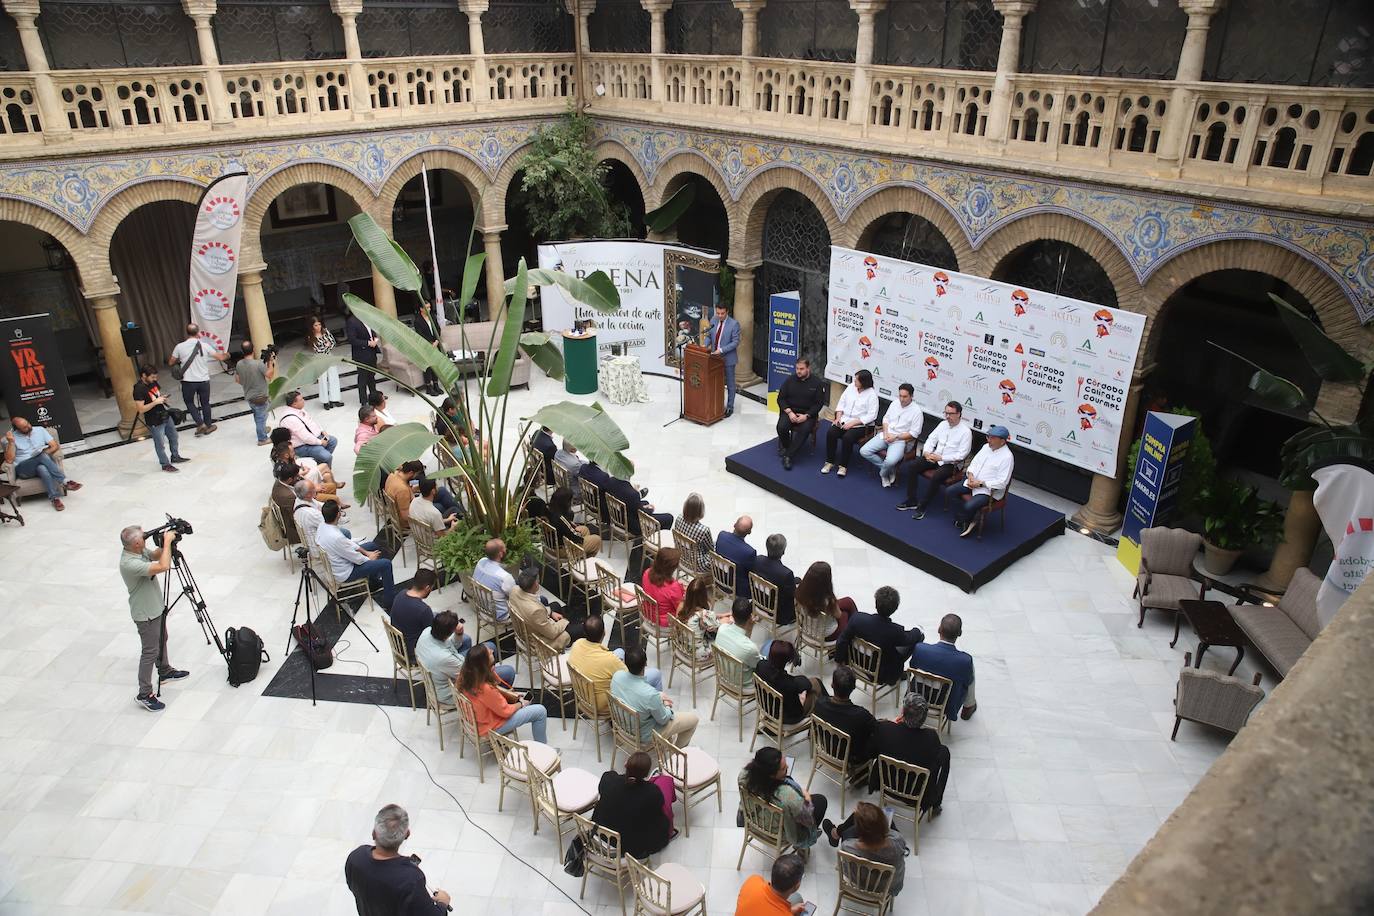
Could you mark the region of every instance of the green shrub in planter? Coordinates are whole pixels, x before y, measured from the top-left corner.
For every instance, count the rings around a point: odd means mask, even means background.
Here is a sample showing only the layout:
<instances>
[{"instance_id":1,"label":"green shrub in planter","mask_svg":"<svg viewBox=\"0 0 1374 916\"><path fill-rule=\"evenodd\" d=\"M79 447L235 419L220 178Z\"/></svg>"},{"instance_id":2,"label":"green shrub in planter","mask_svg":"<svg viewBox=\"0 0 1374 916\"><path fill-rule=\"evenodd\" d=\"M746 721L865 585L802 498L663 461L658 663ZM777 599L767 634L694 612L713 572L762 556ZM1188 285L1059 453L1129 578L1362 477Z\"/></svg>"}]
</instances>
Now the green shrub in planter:
<instances>
[{"instance_id":1,"label":"green shrub in planter","mask_svg":"<svg viewBox=\"0 0 1374 916\"><path fill-rule=\"evenodd\" d=\"M467 518L457 521L450 532L442 536L436 541L435 552L443 568L454 574L471 572L484 554L485 544L493 536L480 524ZM514 568L521 565L521 560L528 556L538 557L539 550L537 534L532 523L522 522L509 527L500 536L507 546L508 552L505 565Z\"/></svg>"}]
</instances>

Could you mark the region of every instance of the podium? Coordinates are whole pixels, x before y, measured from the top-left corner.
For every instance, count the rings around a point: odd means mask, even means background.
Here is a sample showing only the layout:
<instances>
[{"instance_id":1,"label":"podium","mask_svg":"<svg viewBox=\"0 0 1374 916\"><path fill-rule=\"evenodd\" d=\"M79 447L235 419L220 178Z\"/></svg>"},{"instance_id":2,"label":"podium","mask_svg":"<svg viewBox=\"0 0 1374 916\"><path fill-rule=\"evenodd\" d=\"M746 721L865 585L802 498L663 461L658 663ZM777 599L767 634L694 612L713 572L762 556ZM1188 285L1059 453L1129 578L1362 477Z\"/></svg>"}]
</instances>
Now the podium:
<instances>
[{"instance_id":1,"label":"podium","mask_svg":"<svg viewBox=\"0 0 1374 916\"><path fill-rule=\"evenodd\" d=\"M684 388L684 416L691 421L704 425L710 425L724 418L724 358L714 354L707 348L692 344L684 349L682 381Z\"/></svg>"}]
</instances>

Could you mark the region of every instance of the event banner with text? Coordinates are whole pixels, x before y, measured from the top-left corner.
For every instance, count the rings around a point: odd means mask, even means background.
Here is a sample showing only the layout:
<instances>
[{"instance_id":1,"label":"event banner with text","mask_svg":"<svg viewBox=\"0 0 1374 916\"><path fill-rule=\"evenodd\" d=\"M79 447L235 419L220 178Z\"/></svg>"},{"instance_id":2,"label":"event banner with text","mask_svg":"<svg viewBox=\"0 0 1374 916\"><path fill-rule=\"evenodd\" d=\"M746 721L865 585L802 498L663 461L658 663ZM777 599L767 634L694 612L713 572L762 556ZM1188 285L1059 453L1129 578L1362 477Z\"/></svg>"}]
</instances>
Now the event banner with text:
<instances>
[{"instance_id":1,"label":"event banner with text","mask_svg":"<svg viewBox=\"0 0 1374 916\"><path fill-rule=\"evenodd\" d=\"M598 270L604 271L620 293L621 308L614 314L604 315L567 297L558 286L545 286L541 290L543 324L546 331L571 330L574 321L591 319L596 323L599 356L608 356L616 344L628 355L639 357L643 372L672 373L679 369L681 348L687 343L700 342L701 334L707 329L719 294L719 254L681 245L625 240L586 240L538 245L539 266L583 277Z\"/></svg>"},{"instance_id":2,"label":"event banner with text","mask_svg":"<svg viewBox=\"0 0 1374 916\"><path fill-rule=\"evenodd\" d=\"M81 441L83 435L69 388L50 314L42 313L28 316L0 319L0 334L4 344L4 355L0 359L0 388L11 416L23 416L34 424L51 428L63 444Z\"/></svg>"},{"instance_id":3,"label":"event banner with text","mask_svg":"<svg viewBox=\"0 0 1374 916\"><path fill-rule=\"evenodd\" d=\"M1013 443L1106 476L1115 476L1118 442L1126 399L1144 327L1144 316L1010 284L834 246L830 269L827 378L847 384L859 369L869 369L881 396L893 398L899 383L910 382L924 411L938 416L943 403L956 399L964 405L964 420L979 432L996 423L1009 427Z\"/></svg>"}]
</instances>

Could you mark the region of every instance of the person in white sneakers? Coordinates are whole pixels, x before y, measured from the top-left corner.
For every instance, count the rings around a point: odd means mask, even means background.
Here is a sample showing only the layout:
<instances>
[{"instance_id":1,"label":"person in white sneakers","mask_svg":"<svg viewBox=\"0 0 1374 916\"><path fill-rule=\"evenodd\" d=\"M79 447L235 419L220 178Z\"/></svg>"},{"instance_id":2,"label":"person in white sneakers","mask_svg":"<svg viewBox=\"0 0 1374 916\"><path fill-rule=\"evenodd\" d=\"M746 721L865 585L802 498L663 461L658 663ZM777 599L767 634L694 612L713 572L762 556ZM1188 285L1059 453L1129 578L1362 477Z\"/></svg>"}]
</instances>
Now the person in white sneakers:
<instances>
[{"instance_id":1,"label":"person in white sneakers","mask_svg":"<svg viewBox=\"0 0 1374 916\"><path fill-rule=\"evenodd\" d=\"M906 499L896 507L900 511L915 509L913 519L924 518L926 507L950 478L957 475L960 463L970 454L972 443L972 430L962 422L962 407L958 401L951 400L945 406L943 414L945 422L937 426L926 440L922 454L914 461L908 481ZM917 499L922 475L928 470L934 470L925 498Z\"/></svg>"},{"instance_id":2,"label":"person in white sneakers","mask_svg":"<svg viewBox=\"0 0 1374 916\"><path fill-rule=\"evenodd\" d=\"M853 383L845 390L837 405L834 419L826 434L826 460L819 473L827 474L839 463L838 477L843 477L847 474L854 447L866 428L872 425L878 416L879 401L870 371L862 368L855 374Z\"/></svg>"},{"instance_id":3,"label":"person in white sneakers","mask_svg":"<svg viewBox=\"0 0 1374 916\"><path fill-rule=\"evenodd\" d=\"M899 384L897 400L891 401L883 416L881 427L860 449L860 456L879 468L882 487L891 487L896 481L897 467L906 455L908 444L919 437L924 423L924 414L922 408L914 402L914 387L908 383Z\"/></svg>"}]
</instances>

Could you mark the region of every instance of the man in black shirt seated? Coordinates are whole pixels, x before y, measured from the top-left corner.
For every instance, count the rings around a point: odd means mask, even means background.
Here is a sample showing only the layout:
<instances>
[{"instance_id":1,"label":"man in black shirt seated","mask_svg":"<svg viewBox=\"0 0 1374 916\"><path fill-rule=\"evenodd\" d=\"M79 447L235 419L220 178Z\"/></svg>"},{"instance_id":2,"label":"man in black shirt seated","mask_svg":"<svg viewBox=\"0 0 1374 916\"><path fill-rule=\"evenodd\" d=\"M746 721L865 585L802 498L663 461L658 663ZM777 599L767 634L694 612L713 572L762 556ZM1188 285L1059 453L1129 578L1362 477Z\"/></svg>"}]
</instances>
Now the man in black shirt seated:
<instances>
[{"instance_id":1,"label":"man in black shirt seated","mask_svg":"<svg viewBox=\"0 0 1374 916\"><path fill-rule=\"evenodd\" d=\"M856 676L850 667L842 665L837 667L832 674L832 696L818 698L814 711L815 716L849 735L850 740L848 760L852 768L859 767L873 758L872 739L878 724L873 714L866 709L851 702L850 697L856 685Z\"/></svg>"},{"instance_id":2,"label":"man in black shirt seated","mask_svg":"<svg viewBox=\"0 0 1374 916\"><path fill-rule=\"evenodd\" d=\"M436 584L437 578L433 570L428 568L420 568L415 574L409 588L394 599L390 613L391 623L404 637L410 659L414 662L416 641L423 632L433 624L434 613L426 601Z\"/></svg>"},{"instance_id":3,"label":"man in black shirt seated","mask_svg":"<svg viewBox=\"0 0 1374 916\"><path fill-rule=\"evenodd\" d=\"M451 910L449 894L442 890L428 891L423 871L418 866L418 857L400 855L399 848L410 835L408 815L400 806L392 804L382 808L376 816L372 836L375 846L362 845L349 854L345 866L346 884L354 896L359 916L421 916L446 914Z\"/></svg>"},{"instance_id":4,"label":"man in black shirt seated","mask_svg":"<svg viewBox=\"0 0 1374 916\"><path fill-rule=\"evenodd\" d=\"M836 642L835 657L838 664L850 664L850 648L855 638L862 638L880 650L879 683L886 685L897 683L903 668L916 645L925 641L920 627L905 629L891 619L899 606L899 593L889 585L876 589L874 598L875 614L862 613L854 614Z\"/></svg>"},{"instance_id":5,"label":"man in black shirt seated","mask_svg":"<svg viewBox=\"0 0 1374 916\"><path fill-rule=\"evenodd\" d=\"M794 459L815 428L821 411L827 402L827 383L822 379L812 375L809 358L801 357L796 363L794 376L784 382L778 392L779 419L776 427L779 440L778 449L784 468L790 470Z\"/></svg>"},{"instance_id":6,"label":"man in black shirt seated","mask_svg":"<svg viewBox=\"0 0 1374 916\"><path fill-rule=\"evenodd\" d=\"M909 692L904 697L902 715L897 721L882 721L878 723L873 743L874 756L889 756L926 769L931 774L922 797L921 810L930 812L931 817L939 815L950 769L950 752L942 745L936 730L924 727L928 712L928 703L919 693ZM880 779L880 767L876 762L869 773L869 791L877 791Z\"/></svg>"}]
</instances>

